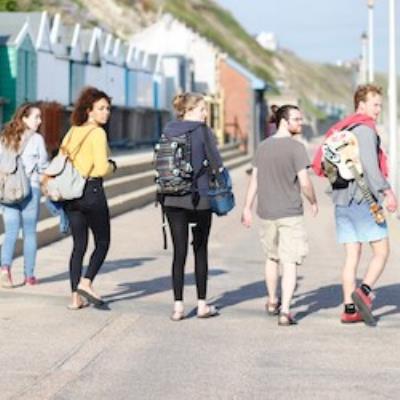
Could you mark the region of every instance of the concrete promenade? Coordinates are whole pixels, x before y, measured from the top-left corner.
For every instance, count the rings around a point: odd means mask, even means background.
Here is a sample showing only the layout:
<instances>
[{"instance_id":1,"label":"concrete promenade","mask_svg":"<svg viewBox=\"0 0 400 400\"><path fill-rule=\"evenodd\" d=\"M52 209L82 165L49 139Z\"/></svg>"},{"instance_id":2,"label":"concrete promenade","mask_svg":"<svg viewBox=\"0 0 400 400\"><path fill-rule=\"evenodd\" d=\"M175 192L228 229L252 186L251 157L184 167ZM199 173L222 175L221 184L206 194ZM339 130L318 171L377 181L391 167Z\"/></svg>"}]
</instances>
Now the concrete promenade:
<instances>
[{"instance_id":1,"label":"concrete promenade","mask_svg":"<svg viewBox=\"0 0 400 400\"><path fill-rule=\"evenodd\" d=\"M346 326L339 323L341 308L340 267L344 252L335 242L331 203L323 192L324 185L316 181L320 202L320 215L314 220L307 214L311 253L301 269L294 310L300 325L293 327L278 327L276 318L269 317L264 313L265 293L262 252L259 244L257 225L248 231L240 225L240 213L247 184L245 167L233 172L238 207L230 216L214 220L210 248L209 298L221 308L221 316L208 320L200 320L195 317L195 294L192 256L188 258L185 295L188 318L178 323L169 321L172 302L170 283L171 247L167 252L162 249L160 211L151 205L115 218L112 222L112 245L107 261L96 281L96 288L109 302L109 311L88 308L77 312L67 310L69 287L67 268L71 239L67 238L38 251L37 273L41 285L0 291L0 399L110 400L143 399L182 400L247 399L336 399L398 399L400 388L400 279L399 268L400 246L399 221L392 221L392 256L377 289L376 314L381 317L377 328L370 328L362 324ZM15 281L22 281L22 261L19 257L13 267Z\"/></svg>"}]
</instances>

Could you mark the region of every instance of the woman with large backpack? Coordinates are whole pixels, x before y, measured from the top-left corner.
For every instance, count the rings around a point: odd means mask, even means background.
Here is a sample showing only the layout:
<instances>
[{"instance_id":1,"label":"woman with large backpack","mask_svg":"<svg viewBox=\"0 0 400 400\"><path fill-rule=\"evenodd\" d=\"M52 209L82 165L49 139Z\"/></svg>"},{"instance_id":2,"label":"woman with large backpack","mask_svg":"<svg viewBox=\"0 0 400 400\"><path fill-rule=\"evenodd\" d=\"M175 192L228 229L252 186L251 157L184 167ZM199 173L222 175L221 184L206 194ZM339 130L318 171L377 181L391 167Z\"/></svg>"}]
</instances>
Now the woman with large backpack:
<instances>
[{"instance_id":1,"label":"woman with large backpack","mask_svg":"<svg viewBox=\"0 0 400 400\"><path fill-rule=\"evenodd\" d=\"M19 199L11 200L12 193L2 193L2 210L5 234L3 244L1 248L1 260L0 283L3 288L13 288L11 269L17 239L22 220L23 238L24 270L24 284L33 285L38 283L35 273L37 246L37 234L36 230L39 214L41 193L40 192L40 176L48 164L48 158L44 140L41 134L37 133L39 127L41 123L41 111L38 103L26 103L18 108L13 118L5 127L0 138L0 151L1 167L5 166L5 159L14 160L15 167L22 168L18 173L23 173L28 184L28 192ZM2 170L2 191L6 192L7 180L12 175Z\"/></svg>"},{"instance_id":2,"label":"woman with large backpack","mask_svg":"<svg viewBox=\"0 0 400 400\"><path fill-rule=\"evenodd\" d=\"M203 164L206 158L206 139L211 145L211 150L222 167L222 161L216 146L216 142L212 133L205 123L207 116L207 107L203 95L195 93L185 93L174 96L173 105L178 120L169 122L164 129L163 133L171 141L179 137L185 136L190 144L192 175L196 181L192 186L192 191L184 195L164 195L163 204L169 225L173 243L172 281L175 302L171 318L174 322L185 318L183 300L184 270L188 247L189 226L192 226L196 284L198 301L197 314L198 318L206 318L218 315L216 308L206 303L206 296L208 272L208 241L212 219L208 195L208 174Z\"/></svg>"},{"instance_id":3,"label":"woman with large backpack","mask_svg":"<svg viewBox=\"0 0 400 400\"><path fill-rule=\"evenodd\" d=\"M70 259L70 279L72 294L72 301L68 308L72 310L80 310L85 304L82 297L97 306L102 306L104 302L94 289L92 284L106 257L110 243L110 221L109 210L103 186L103 177L117 170L115 162L109 159L109 150L106 133L102 127L108 121L110 116L111 98L104 92L92 87L86 87L81 93L75 104L71 117L72 126L64 138L61 147L70 154L73 165L81 175L87 178L82 198L65 201L64 208L69 219L73 242L73 247ZM82 277L82 267L83 259L87 249L89 228L94 238L94 250L91 256L86 273Z\"/></svg>"}]
</instances>

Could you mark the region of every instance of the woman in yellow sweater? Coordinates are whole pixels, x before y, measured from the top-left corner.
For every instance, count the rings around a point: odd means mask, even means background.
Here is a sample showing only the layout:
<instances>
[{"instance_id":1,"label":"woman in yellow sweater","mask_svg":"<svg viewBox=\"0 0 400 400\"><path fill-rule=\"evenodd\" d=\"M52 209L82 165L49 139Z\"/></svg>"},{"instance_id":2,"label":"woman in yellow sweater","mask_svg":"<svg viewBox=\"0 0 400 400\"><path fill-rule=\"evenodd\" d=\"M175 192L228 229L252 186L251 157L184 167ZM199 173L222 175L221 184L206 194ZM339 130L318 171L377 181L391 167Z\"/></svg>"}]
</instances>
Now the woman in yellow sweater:
<instances>
[{"instance_id":1,"label":"woman in yellow sweater","mask_svg":"<svg viewBox=\"0 0 400 400\"><path fill-rule=\"evenodd\" d=\"M72 127L66 135L61 146L72 152L71 156L74 166L87 180L82 198L66 201L64 207L69 219L73 241L73 247L70 259L70 278L72 294L72 301L68 308L78 310L84 306L83 297L97 306L101 306L103 301L93 288L92 283L104 261L108 251L110 242L110 220L108 206L103 187L103 177L115 171L116 167L115 162L109 159L109 150L106 133L102 127L109 120L111 100L107 94L93 87L88 87L82 91L76 103L71 117ZM86 273L82 277L82 267L83 259L87 249L89 228L93 234L95 247L90 259Z\"/></svg>"}]
</instances>

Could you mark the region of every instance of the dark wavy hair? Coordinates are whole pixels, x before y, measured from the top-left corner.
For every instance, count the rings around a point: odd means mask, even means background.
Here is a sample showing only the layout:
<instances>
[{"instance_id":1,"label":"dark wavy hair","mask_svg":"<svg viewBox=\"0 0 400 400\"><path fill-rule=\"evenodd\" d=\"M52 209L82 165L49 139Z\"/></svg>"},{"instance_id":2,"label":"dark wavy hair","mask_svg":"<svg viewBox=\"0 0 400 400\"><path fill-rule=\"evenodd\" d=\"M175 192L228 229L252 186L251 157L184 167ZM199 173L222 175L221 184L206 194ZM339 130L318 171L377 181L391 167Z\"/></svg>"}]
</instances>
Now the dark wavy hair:
<instances>
[{"instance_id":1,"label":"dark wavy hair","mask_svg":"<svg viewBox=\"0 0 400 400\"><path fill-rule=\"evenodd\" d=\"M22 136L25 131L27 127L23 121L23 117L28 117L33 109L37 109L41 110L41 104L38 102L29 102L21 105L16 111L11 120L4 128L1 135L1 142L5 147L18 151L21 141Z\"/></svg>"},{"instance_id":2,"label":"dark wavy hair","mask_svg":"<svg viewBox=\"0 0 400 400\"><path fill-rule=\"evenodd\" d=\"M76 126L80 126L87 122L88 118L88 114L93 108L94 103L104 98L111 106L111 97L104 92L94 87L86 87L82 89L82 90L76 102L75 101L74 109L71 116L71 121L72 125Z\"/></svg>"}]
</instances>

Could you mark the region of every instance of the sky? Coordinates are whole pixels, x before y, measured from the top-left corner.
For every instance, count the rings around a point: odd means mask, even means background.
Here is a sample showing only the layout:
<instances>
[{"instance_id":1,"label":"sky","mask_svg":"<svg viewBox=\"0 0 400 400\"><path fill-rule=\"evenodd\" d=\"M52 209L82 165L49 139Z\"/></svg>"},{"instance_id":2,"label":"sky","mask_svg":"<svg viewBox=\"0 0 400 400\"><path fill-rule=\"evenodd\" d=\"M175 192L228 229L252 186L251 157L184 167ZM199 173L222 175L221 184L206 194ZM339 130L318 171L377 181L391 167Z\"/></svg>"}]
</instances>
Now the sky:
<instances>
[{"instance_id":1,"label":"sky","mask_svg":"<svg viewBox=\"0 0 400 400\"><path fill-rule=\"evenodd\" d=\"M219 4L233 13L233 14L250 34L256 34L262 31L275 32L280 46L292 50L301 57L314 61L334 63L338 60L344 61L357 59L361 53L361 34L368 29L368 21L367 0L216 0ZM386 72L388 64L388 0L375 0L375 37L374 44L375 58L374 62L376 70ZM397 1L396 19L399 23L397 30L397 65L400 70L400 1Z\"/></svg>"}]
</instances>

